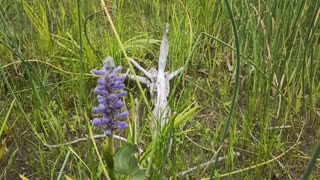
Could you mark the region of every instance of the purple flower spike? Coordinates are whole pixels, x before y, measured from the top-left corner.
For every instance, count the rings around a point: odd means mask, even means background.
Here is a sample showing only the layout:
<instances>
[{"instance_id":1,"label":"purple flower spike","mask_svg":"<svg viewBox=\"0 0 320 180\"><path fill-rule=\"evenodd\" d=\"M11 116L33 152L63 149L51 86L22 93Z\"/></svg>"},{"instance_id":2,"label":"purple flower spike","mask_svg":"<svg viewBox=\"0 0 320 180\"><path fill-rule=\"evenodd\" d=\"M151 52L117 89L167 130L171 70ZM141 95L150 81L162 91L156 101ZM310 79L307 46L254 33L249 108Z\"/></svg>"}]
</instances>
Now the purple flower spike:
<instances>
[{"instance_id":1,"label":"purple flower spike","mask_svg":"<svg viewBox=\"0 0 320 180\"><path fill-rule=\"evenodd\" d=\"M113 72L116 73L120 73L122 71L123 67L121 66L117 66L119 67L114 68Z\"/></svg>"},{"instance_id":2,"label":"purple flower spike","mask_svg":"<svg viewBox=\"0 0 320 180\"><path fill-rule=\"evenodd\" d=\"M125 86L123 83L125 76L119 76L118 74L121 72L122 68L121 66L115 67L114 62L112 57L107 57L103 64L104 64L103 68L99 70L92 70L91 72L96 75L102 76L98 80L98 86L93 90L97 95L97 99L99 104L97 107L93 107L93 112L101 115L101 118L94 118L91 123L95 126L102 126L104 130L106 135L108 136L112 135L114 130L119 129L125 129L129 126L126 122L122 121L117 121L120 119L124 119L128 117L128 112L126 111L122 112L121 109L126 105L122 100L123 97L127 95L127 91L124 91Z\"/></svg>"},{"instance_id":3,"label":"purple flower spike","mask_svg":"<svg viewBox=\"0 0 320 180\"><path fill-rule=\"evenodd\" d=\"M117 128L122 129L126 129L128 126L126 122L117 122L117 126L116 124Z\"/></svg>"},{"instance_id":4,"label":"purple flower spike","mask_svg":"<svg viewBox=\"0 0 320 180\"><path fill-rule=\"evenodd\" d=\"M92 122L93 125L95 126L99 126L103 123L102 122L100 118L94 118Z\"/></svg>"},{"instance_id":5,"label":"purple flower spike","mask_svg":"<svg viewBox=\"0 0 320 180\"><path fill-rule=\"evenodd\" d=\"M112 134L112 130L110 129L105 129L105 133L107 136L111 136Z\"/></svg>"},{"instance_id":6,"label":"purple flower spike","mask_svg":"<svg viewBox=\"0 0 320 180\"><path fill-rule=\"evenodd\" d=\"M93 107L93 112L96 113L102 113L107 110L107 109L104 104L99 104L99 106L97 107Z\"/></svg>"},{"instance_id":7,"label":"purple flower spike","mask_svg":"<svg viewBox=\"0 0 320 180\"><path fill-rule=\"evenodd\" d=\"M116 109L121 109L125 104L120 100L114 103L115 110Z\"/></svg>"},{"instance_id":8,"label":"purple flower spike","mask_svg":"<svg viewBox=\"0 0 320 180\"><path fill-rule=\"evenodd\" d=\"M127 91L123 91L117 94L118 99L119 98L121 98L127 95Z\"/></svg>"},{"instance_id":9,"label":"purple flower spike","mask_svg":"<svg viewBox=\"0 0 320 180\"><path fill-rule=\"evenodd\" d=\"M95 69L90 72L95 75L102 76L106 73L104 70L97 70Z\"/></svg>"},{"instance_id":10,"label":"purple flower spike","mask_svg":"<svg viewBox=\"0 0 320 180\"><path fill-rule=\"evenodd\" d=\"M128 117L129 113L127 111L117 114L118 119L119 118L123 118L123 119Z\"/></svg>"}]
</instances>

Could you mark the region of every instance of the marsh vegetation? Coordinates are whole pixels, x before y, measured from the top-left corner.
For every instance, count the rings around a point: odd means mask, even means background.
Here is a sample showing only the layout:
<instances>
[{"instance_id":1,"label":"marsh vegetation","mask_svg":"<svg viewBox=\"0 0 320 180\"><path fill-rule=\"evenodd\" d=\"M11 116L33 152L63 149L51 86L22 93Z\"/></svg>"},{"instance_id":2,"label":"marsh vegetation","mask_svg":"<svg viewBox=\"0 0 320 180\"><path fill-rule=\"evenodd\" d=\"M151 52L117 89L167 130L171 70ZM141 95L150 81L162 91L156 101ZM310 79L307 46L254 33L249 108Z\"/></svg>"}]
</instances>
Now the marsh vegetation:
<instances>
[{"instance_id":1,"label":"marsh vegetation","mask_svg":"<svg viewBox=\"0 0 320 180\"><path fill-rule=\"evenodd\" d=\"M320 38L319 27L320 1L306 0L257 1L253 0L231 1L232 17L223 1L208 1L178 0L173 1L147 0L136 1L128 0L105 1L115 29L109 23L99 1L62 0L58 1L28 0L0 0L0 145L0 179L17 179L20 174L30 179L100 179L104 176L103 165L97 158L103 138L91 139L92 135L104 134L102 130L91 125L94 115L91 108L98 104L93 90L98 79L90 74L90 70L101 67L105 57L112 56L117 64L129 69L128 56L147 69L157 67L161 40L167 23L170 23L169 50L166 70L171 72L182 66L186 69L171 82L168 102L173 114L169 119L179 118L179 125L169 124L154 138L151 126L153 105L145 85L140 87L133 81L124 81L129 95L124 98L129 115L127 119L129 130L114 132L146 151L139 158L139 164L146 169L151 179L172 178L184 179L217 177L235 179L299 179L305 171L319 137L320 101ZM319 180L320 172L316 165L310 178ZM222 160L215 164L215 171L211 165L218 150ZM73 144L55 147L49 146L67 143L82 138L86 139ZM237 44L231 20L235 22L239 39ZM115 140L116 147L121 147L123 142ZM144 75L134 67L136 75ZM237 56L237 45L241 53ZM168 145L172 152L167 154ZM121 41L115 37L115 30Z\"/></svg>"}]
</instances>

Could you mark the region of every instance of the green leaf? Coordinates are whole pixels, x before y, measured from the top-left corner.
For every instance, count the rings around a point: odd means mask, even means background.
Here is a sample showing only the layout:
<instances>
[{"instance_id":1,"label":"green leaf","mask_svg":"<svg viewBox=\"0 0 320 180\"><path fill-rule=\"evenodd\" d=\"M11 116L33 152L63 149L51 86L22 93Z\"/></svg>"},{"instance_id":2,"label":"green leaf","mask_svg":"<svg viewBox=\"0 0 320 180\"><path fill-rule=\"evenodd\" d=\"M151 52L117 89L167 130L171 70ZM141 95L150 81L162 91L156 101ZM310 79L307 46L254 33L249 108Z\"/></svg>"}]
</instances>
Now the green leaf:
<instances>
[{"instance_id":1,"label":"green leaf","mask_svg":"<svg viewBox=\"0 0 320 180\"><path fill-rule=\"evenodd\" d=\"M224 102L223 105L227 107L231 107L230 106L232 102L233 101L226 101L228 102Z\"/></svg>"},{"instance_id":2,"label":"green leaf","mask_svg":"<svg viewBox=\"0 0 320 180\"><path fill-rule=\"evenodd\" d=\"M139 168L135 173L130 176L130 179L133 180L142 180L146 179L146 169L142 168Z\"/></svg>"},{"instance_id":3,"label":"green leaf","mask_svg":"<svg viewBox=\"0 0 320 180\"><path fill-rule=\"evenodd\" d=\"M28 178L21 174L19 174L20 179L23 180L30 180Z\"/></svg>"},{"instance_id":4,"label":"green leaf","mask_svg":"<svg viewBox=\"0 0 320 180\"><path fill-rule=\"evenodd\" d=\"M137 145L129 143L126 143L125 145L120 148L117 152L115 156L114 162L116 172L122 174L129 176L130 179L135 180L141 180L146 179L146 169L141 168L138 163L138 159L136 156L137 152L138 154L138 149Z\"/></svg>"},{"instance_id":5,"label":"green leaf","mask_svg":"<svg viewBox=\"0 0 320 180\"><path fill-rule=\"evenodd\" d=\"M174 120L174 127L183 127L186 123L186 122L192 118L189 117L192 117L200 107L195 103L190 104L188 107L185 108L183 112L179 113Z\"/></svg>"}]
</instances>

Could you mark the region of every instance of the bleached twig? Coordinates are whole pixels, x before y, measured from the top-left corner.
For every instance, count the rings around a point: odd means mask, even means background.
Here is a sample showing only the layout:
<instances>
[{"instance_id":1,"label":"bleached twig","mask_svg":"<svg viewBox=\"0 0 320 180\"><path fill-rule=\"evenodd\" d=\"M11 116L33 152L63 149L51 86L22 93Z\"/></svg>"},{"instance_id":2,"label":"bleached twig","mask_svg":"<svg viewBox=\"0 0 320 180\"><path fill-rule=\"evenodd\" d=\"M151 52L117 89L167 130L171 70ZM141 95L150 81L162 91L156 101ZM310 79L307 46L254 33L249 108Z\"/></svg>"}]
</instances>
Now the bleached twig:
<instances>
[{"instance_id":1,"label":"bleached twig","mask_svg":"<svg viewBox=\"0 0 320 180\"><path fill-rule=\"evenodd\" d=\"M169 74L168 79L170 80L176 76L184 70L184 67L180 67L179 69Z\"/></svg>"},{"instance_id":2,"label":"bleached twig","mask_svg":"<svg viewBox=\"0 0 320 180\"><path fill-rule=\"evenodd\" d=\"M169 28L170 30L169 24L167 24L165 33L164 33L160 47L159 66L158 64L158 73L164 73L164 72L166 65L167 58L169 50L169 40L168 42L169 34Z\"/></svg>"},{"instance_id":3,"label":"bleached twig","mask_svg":"<svg viewBox=\"0 0 320 180\"><path fill-rule=\"evenodd\" d=\"M49 148L55 148L63 146L71 145L82 141L85 141L91 138L89 137L83 137L85 138L80 138L73 141L61 144L57 144L53 145L45 144L44 145ZM124 142L127 142L127 139L117 135L113 135L113 138ZM93 137L94 139L105 138L106 136L105 134L101 134L99 135L94 135ZM144 152L142 149L138 148L140 154Z\"/></svg>"},{"instance_id":4,"label":"bleached twig","mask_svg":"<svg viewBox=\"0 0 320 180\"><path fill-rule=\"evenodd\" d=\"M146 85L150 82L149 81L147 78L139 76L136 76L138 81L143 84ZM130 74L126 77L129 79L135 81L135 76L134 76Z\"/></svg>"},{"instance_id":5,"label":"bleached twig","mask_svg":"<svg viewBox=\"0 0 320 180\"><path fill-rule=\"evenodd\" d=\"M176 76L184 70L184 66L175 71L171 73L169 72L165 72L166 63L169 51L169 24L167 24L166 29L161 42L160 48L160 52L158 65L158 69L152 68L147 71L142 67L134 60L130 58L129 59L132 64L146 76L146 77L127 75L128 79L133 80L137 79L140 83L145 84L149 88L149 92L151 96L154 103L153 115L160 125L162 127L167 123L168 119L167 117L170 116L170 108L168 105L168 97L170 89L170 80ZM153 124L154 134L156 134L156 129Z\"/></svg>"},{"instance_id":6,"label":"bleached twig","mask_svg":"<svg viewBox=\"0 0 320 180\"><path fill-rule=\"evenodd\" d=\"M281 129L288 129L292 127L289 125L283 125L281 126L268 127L268 130Z\"/></svg>"},{"instance_id":7,"label":"bleached twig","mask_svg":"<svg viewBox=\"0 0 320 180\"><path fill-rule=\"evenodd\" d=\"M170 108L169 108L167 99L169 94L170 87L168 86L170 85L169 80L166 76L165 73L165 68L168 54L169 50L169 39L168 41L169 35L169 24L167 24L165 33L164 33L160 47L160 54L159 58L158 71L156 85L157 88L154 90L156 90L155 109L154 107L153 113L157 121L161 121L159 123L162 128L165 124L166 124L168 119L166 118L170 111Z\"/></svg>"},{"instance_id":8,"label":"bleached twig","mask_svg":"<svg viewBox=\"0 0 320 180\"><path fill-rule=\"evenodd\" d=\"M190 173L200 168L206 167L215 162L213 161L210 160L210 161L204 163L197 166L192 167L189 169L185 171L179 172L177 175L177 177L180 177L185 176L185 175ZM218 162L222 161L223 160L227 158L225 157L219 157ZM237 156L240 156L240 153L238 152L233 153Z\"/></svg>"},{"instance_id":9,"label":"bleached twig","mask_svg":"<svg viewBox=\"0 0 320 180\"><path fill-rule=\"evenodd\" d=\"M151 74L142 67L134 60L130 58L129 57L130 62L139 70L148 78L151 79L152 78Z\"/></svg>"}]
</instances>

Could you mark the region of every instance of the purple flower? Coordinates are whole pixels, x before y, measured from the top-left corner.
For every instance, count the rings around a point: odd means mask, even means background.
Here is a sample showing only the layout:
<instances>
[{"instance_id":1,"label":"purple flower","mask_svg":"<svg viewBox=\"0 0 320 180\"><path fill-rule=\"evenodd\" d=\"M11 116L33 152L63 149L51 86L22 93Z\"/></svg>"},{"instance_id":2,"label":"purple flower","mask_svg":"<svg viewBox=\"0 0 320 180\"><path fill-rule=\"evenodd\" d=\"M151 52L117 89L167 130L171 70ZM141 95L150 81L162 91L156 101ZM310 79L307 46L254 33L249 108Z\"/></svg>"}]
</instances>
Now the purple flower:
<instances>
[{"instance_id":1,"label":"purple flower","mask_svg":"<svg viewBox=\"0 0 320 180\"><path fill-rule=\"evenodd\" d=\"M97 95L97 100L99 105L93 108L93 112L101 115L101 117L93 119L92 124L95 126L102 126L107 136L112 135L113 131L117 129L126 129L129 125L124 121L119 121L119 119L124 119L128 117L128 112L120 110L126 105L122 100L123 97L127 95L127 91L124 90L125 86L123 82L125 78L124 76L119 76L120 71L121 73L122 68L121 66L115 67L114 63L113 58L107 57L103 64L104 64L103 68L99 70L94 70L90 71L95 75L103 76L97 80L98 86L93 90Z\"/></svg>"}]
</instances>

